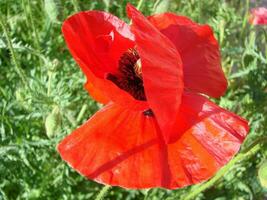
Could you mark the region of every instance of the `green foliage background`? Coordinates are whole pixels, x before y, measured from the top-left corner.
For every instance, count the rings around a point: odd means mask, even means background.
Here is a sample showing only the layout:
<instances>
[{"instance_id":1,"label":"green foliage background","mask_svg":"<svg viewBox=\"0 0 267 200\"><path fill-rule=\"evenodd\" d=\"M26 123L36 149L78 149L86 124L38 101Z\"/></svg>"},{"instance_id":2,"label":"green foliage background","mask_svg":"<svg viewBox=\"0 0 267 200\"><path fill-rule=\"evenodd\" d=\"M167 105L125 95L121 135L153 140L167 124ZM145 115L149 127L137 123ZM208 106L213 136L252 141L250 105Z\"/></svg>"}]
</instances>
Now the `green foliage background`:
<instances>
[{"instance_id":1,"label":"green foliage background","mask_svg":"<svg viewBox=\"0 0 267 200\"><path fill-rule=\"evenodd\" d=\"M62 138L91 116L100 106L89 97L83 86L85 81L84 77L68 52L61 33L61 23L70 15L79 10L90 10L95 9L108 11L129 22L125 13L126 0L81 1L45 0L0 0L1 20L4 24L0 28L0 200L5 199L95 199L97 195L103 186L94 182L87 180L74 171L62 161L56 151L56 145ZM252 26L248 24L247 17L250 7L260 5L264 1L232 0L172 0L168 11L188 16L200 23L207 23L211 25L221 46L223 68L228 79L229 87L225 96L214 100L223 107L237 113L250 121L251 131L241 150L247 148L253 141L262 141L267 132L267 28L262 26ZM258 181L257 172L260 165L266 158L267 154L266 146L264 142L260 149L234 165L211 187L197 195L196 199L236 200L267 199L267 190L262 187ZM116 187L111 188L107 193L105 199L127 200L140 199L183 199L199 186L190 187L172 191L160 189L142 190L127 190ZM144 1L141 10L147 15L152 14L155 1ZM4 29L8 30L10 42L14 48L16 63L11 59L8 39L4 33ZM48 136L45 127L45 121L52 128ZM133 5L137 5L138 1L130 1ZM50 121L45 120L50 115ZM54 114L51 118L52 109ZM24 83L21 78L25 79Z\"/></svg>"}]
</instances>

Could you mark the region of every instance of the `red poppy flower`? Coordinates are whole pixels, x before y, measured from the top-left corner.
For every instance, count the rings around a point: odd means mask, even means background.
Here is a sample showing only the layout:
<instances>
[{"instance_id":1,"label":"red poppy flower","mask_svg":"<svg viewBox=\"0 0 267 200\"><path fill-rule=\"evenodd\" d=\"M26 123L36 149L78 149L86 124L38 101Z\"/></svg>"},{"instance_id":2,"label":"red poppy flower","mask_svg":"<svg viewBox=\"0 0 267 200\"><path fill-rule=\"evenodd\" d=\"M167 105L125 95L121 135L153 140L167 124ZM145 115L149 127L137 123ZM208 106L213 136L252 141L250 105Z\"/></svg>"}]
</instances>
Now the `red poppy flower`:
<instances>
[{"instance_id":1,"label":"red poppy flower","mask_svg":"<svg viewBox=\"0 0 267 200\"><path fill-rule=\"evenodd\" d=\"M257 8L251 9L250 13L249 22L253 25L266 25L267 23L267 8L263 7L259 7Z\"/></svg>"},{"instance_id":2,"label":"red poppy flower","mask_svg":"<svg viewBox=\"0 0 267 200\"><path fill-rule=\"evenodd\" d=\"M169 13L156 15L146 18L132 6L128 4L127 9L128 16L132 21L131 27L111 14L98 11L81 12L72 16L65 21L62 28L64 36L71 53L87 77L86 87L91 95L98 101L107 104L85 123L62 141L58 146L58 150L62 158L81 174L97 182L129 188L143 188L160 187L174 189L206 180L212 176L236 154L248 131L248 125L246 121L238 116L219 107L207 99L203 94L213 97L219 97L226 91L227 83L220 64L220 57L218 44L209 25L199 25L188 18Z\"/></svg>"}]
</instances>

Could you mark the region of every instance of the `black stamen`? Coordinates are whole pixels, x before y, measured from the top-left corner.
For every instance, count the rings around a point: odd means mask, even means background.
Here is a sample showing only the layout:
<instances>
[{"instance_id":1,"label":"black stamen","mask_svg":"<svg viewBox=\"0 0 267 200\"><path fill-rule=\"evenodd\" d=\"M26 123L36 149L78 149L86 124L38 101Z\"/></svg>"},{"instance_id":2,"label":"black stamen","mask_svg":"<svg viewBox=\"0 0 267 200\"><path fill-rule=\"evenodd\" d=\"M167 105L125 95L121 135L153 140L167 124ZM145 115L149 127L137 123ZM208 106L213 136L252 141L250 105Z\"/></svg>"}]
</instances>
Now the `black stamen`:
<instances>
[{"instance_id":1,"label":"black stamen","mask_svg":"<svg viewBox=\"0 0 267 200\"><path fill-rule=\"evenodd\" d=\"M121 57L119 61L118 74L109 74L107 75L107 79L111 81L117 85L120 88L126 91L131 94L134 98L138 100L145 101L146 99L143 85L143 81L141 75L139 67L137 72L136 70L137 70L136 66L137 62L140 58L137 51L134 49L130 49L124 53Z\"/></svg>"},{"instance_id":2,"label":"black stamen","mask_svg":"<svg viewBox=\"0 0 267 200\"><path fill-rule=\"evenodd\" d=\"M153 111L150 109L143 111L143 113L145 116L149 116L150 117L154 116Z\"/></svg>"}]
</instances>

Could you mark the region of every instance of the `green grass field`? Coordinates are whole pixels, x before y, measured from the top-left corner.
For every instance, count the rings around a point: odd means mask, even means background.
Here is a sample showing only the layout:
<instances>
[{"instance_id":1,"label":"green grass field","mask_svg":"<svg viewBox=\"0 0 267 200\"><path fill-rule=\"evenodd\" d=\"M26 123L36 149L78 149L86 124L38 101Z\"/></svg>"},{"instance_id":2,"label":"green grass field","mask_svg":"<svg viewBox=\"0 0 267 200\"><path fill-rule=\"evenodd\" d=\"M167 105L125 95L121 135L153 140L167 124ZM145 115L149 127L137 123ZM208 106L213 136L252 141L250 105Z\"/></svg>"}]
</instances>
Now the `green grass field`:
<instances>
[{"instance_id":1,"label":"green grass field","mask_svg":"<svg viewBox=\"0 0 267 200\"><path fill-rule=\"evenodd\" d=\"M56 150L56 146L61 139L90 117L101 106L91 99L83 87L85 78L70 54L63 39L61 32L61 23L70 15L80 10L105 10L129 22L126 16L125 9L127 1L111 0L96 1L72 0L0 0L0 119L0 200L41 199L64 199L68 200L95 199L104 186L92 181L88 181L73 170L64 162L60 158ZM168 10L177 14L185 15L200 23L206 23L212 26L221 47L223 69L228 79L229 86L225 95L219 99L212 99L219 105L236 113L249 120L251 129L249 135L243 145L237 157L210 181L202 184L176 190L153 189L149 190L127 190L117 187L110 188L105 194L105 199L126 200L143 199L150 200L177 200L182 199L215 200L262 200L267 198L267 190L262 187L259 181L258 170L262 162L267 159L267 144L266 140L267 126L267 26L252 26L247 22L249 8L262 5L263 1L233 0L173 0ZM144 1L140 9L146 16L154 13L154 1ZM130 1L133 5L137 5L139 1ZM50 130L44 129L48 122Z\"/></svg>"}]
</instances>

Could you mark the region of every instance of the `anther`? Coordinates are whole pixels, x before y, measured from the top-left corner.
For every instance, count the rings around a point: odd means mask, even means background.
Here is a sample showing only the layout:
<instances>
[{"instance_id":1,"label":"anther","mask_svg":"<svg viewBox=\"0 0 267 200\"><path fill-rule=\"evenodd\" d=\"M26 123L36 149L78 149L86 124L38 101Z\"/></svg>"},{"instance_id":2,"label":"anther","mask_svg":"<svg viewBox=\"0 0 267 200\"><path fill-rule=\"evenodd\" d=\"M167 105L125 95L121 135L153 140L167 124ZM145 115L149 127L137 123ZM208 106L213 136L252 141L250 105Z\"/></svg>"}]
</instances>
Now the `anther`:
<instances>
[{"instance_id":1,"label":"anther","mask_svg":"<svg viewBox=\"0 0 267 200\"><path fill-rule=\"evenodd\" d=\"M134 66L134 70L137 77L138 76L141 80L142 78L142 72L141 61L142 60L138 59Z\"/></svg>"},{"instance_id":2,"label":"anther","mask_svg":"<svg viewBox=\"0 0 267 200\"><path fill-rule=\"evenodd\" d=\"M114 83L120 88L126 91L130 94L136 99L138 100L145 101L146 99L143 83L141 61L137 51L133 48L129 48L125 53L123 53L119 61L118 72L115 74L108 74L106 78Z\"/></svg>"}]
</instances>

